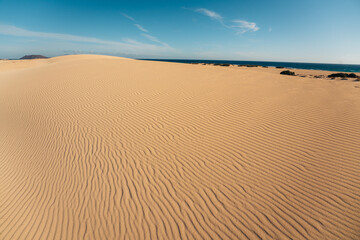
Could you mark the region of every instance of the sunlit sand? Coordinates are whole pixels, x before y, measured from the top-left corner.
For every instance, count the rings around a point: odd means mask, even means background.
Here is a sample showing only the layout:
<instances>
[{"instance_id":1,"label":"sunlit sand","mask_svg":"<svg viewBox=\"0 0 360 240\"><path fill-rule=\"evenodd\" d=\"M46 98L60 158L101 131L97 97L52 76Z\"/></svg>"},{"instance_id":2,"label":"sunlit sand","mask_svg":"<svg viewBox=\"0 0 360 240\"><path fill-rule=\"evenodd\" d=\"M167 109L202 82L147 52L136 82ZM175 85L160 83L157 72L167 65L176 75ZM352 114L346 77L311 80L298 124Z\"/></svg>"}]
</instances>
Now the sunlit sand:
<instances>
[{"instance_id":1,"label":"sunlit sand","mask_svg":"<svg viewBox=\"0 0 360 240\"><path fill-rule=\"evenodd\" d=\"M291 239L360 239L360 84L356 82L280 75L281 69L228 67L144 61L105 56L80 55L38 60L0 61L0 239Z\"/></svg>"}]
</instances>

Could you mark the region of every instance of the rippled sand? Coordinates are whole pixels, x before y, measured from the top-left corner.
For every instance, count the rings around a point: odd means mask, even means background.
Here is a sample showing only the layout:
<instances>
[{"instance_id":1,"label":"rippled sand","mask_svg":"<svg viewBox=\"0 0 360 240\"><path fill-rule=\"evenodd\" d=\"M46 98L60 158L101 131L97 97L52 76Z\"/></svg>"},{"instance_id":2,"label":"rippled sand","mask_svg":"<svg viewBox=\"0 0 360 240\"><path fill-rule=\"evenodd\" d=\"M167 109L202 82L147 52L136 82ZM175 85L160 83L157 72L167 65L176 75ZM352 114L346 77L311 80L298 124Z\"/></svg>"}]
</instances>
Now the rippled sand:
<instances>
[{"instance_id":1,"label":"rippled sand","mask_svg":"<svg viewBox=\"0 0 360 240\"><path fill-rule=\"evenodd\" d=\"M225 67L143 61L104 56L81 55L52 58L46 60L0 61L0 239L290 239L360 239L360 84L355 82L282 76L277 69Z\"/></svg>"}]
</instances>

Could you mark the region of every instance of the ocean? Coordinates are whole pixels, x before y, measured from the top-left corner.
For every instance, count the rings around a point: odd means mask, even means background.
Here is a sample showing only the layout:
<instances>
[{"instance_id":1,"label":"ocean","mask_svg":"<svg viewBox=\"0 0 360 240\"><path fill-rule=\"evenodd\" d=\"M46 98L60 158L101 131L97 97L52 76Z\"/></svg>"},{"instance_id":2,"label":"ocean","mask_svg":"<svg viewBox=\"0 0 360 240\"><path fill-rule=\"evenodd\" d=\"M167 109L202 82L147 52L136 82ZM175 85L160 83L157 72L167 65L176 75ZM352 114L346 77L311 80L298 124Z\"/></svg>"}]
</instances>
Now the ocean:
<instances>
[{"instance_id":1,"label":"ocean","mask_svg":"<svg viewBox=\"0 0 360 240\"><path fill-rule=\"evenodd\" d=\"M202 60L180 59L143 59L141 60L162 61L168 62L189 63L208 63L223 64L246 65L255 65L273 67L281 67L298 69L321 70L339 72L360 72L360 64L334 64L312 63L307 63L285 62L278 62L256 61L244 61L222 60Z\"/></svg>"}]
</instances>

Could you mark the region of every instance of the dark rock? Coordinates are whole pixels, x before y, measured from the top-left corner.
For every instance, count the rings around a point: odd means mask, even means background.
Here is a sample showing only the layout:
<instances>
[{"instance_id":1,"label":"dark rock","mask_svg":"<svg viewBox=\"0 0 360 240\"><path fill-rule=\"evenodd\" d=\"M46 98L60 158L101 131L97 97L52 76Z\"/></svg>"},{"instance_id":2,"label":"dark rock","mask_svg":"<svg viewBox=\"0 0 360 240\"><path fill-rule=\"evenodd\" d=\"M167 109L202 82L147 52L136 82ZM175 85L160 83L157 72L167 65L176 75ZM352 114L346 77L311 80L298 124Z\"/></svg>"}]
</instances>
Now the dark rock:
<instances>
[{"instance_id":1,"label":"dark rock","mask_svg":"<svg viewBox=\"0 0 360 240\"><path fill-rule=\"evenodd\" d=\"M21 59L23 60L24 59L44 59L49 58L41 55L26 55L20 58Z\"/></svg>"},{"instance_id":2,"label":"dark rock","mask_svg":"<svg viewBox=\"0 0 360 240\"><path fill-rule=\"evenodd\" d=\"M279 74L285 75L289 75L293 76L296 74L294 72L287 70L285 71L283 71Z\"/></svg>"},{"instance_id":3,"label":"dark rock","mask_svg":"<svg viewBox=\"0 0 360 240\"><path fill-rule=\"evenodd\" d=\"M282 69L286 67L278 66L275 68Z\"/></svg>"}]
</instances>

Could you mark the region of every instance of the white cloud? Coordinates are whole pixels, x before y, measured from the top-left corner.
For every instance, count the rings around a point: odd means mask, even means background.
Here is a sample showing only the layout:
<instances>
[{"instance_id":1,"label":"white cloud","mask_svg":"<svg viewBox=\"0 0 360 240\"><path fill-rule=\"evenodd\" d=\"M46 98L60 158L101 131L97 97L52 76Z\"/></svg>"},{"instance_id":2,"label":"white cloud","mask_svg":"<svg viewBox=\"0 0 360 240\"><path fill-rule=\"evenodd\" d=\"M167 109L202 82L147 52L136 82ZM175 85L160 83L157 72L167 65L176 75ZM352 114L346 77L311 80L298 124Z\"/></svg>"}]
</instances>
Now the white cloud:
<instances>
[{"instance_id":1,"label":"white cloud","mask_svg":"<svg viewBox=\"0 0 360 240\"><path fill-rule=\"evenodd\" d=\"M209 10L205 8L197 8L199 9L195 9L195 11L203 14L213 19L221 22L223 18L221 15L213 11Z\"/></svg>"},{"instance_id":2,"label":"white cloud","mask_svg":"<svg viewBox=\"0 0 360 240\"><path fill-rule=\"evenodd\" d=\"M117 41L112 41L96 38L79 36L75 35L58 33L40 32L32 31L17 27L16 26L0 24L0 34L21 37L30 37L46 39L51 39L69 42L73 42L90 43L99 45L104 46L108 46L112 48L116 48L118 50L122 50L130 52L152 51L156 51L175 50L167 44L157 41L153 41L162 45L148 44L129 39L125 39L123 42Z\"/></svg>"},{"instance_id":3,"label":"white cloud","mask_svg":"<svg viewBox=\"0 0 360 240\"><path fill-rule=\"evenodd\" d=\"M124 13L121 13L124 17L134 22L136 22L136 20L130 16Z\"/></svg>"},{"instance_id":4,"label":"white cloud","mask_svg":"<svg viewBox=\"0 0 360 240\"><path fill-rule=\"evenodd\" d=\"M232 24L226 23L231 21L224 21L224 17L214 11L204 8L199 8L192 11L198 12L209 17L214 20L218 21L219 22L226 28L232 29L236 31L237 33L242 34L248 32L255 32L259 30L260 29L257 25L256 23L243 20L232 20L231 23Z\"/></svg>"},{"instance_id":5,"label":"white cloud","mask_svg":"<svg viewBox=\"0 0 360 240\"><path fill-rule=\"evenodd\" d=\"M134 27L135 25L140 31L145 32L141 34L142 36L155 43L157 43L163 46L164 47L169 48L171 47L167 44L163 42L162 42L155 37L149 34L146 33L150 32L145 28L139 24L135 23L134 22ZM126 14L122 13L123 16L131 20L131 21L136 22L136 20L135 19L131 17ZM139 44L138 42L134 42L132 39L130 42L133 44ZM129 40L130 39L126 39L127 42L129 42Z\"/></svg>"},{"instance_id":6,"label":"white cloud","mask_svg":"<svg viewBox=\"0 0 360 240\"><path fill-rule=\"evenodd\" d=\"M243 20L234 20L231 22L235 24L234 25L230 25L229 27L234 29L235 30L239 33L251 32L255 32L259 30L260 28L254 22L250 22Z\"/></svg>"},{"instance_id":7,"label":"white cloud","mask_svg":"<svg viewBox=\"0 0 360 240\"><path fill-rule=\"evenodd\" d=\"M143 27L142 26L138 24L134 24L138 29L144 32L148 32L148 30Z\"/></svg>"},{"instance_id":8,"label":"white cloud","mask_svg":"<svg viewBox=\"0 0 360 240\"><path fill-rule=\"evenodd\" d=\"M141 35L143 36L151 41L158 43L164 46L168 46L168 44L162 42L155 37L151 35L147 34L146 35L145 33Z\"/></svg>"},{"instance_id":9,"label":"white cloud","mask_svg":"<svg viewBox=\"0 0 360 240\"><path fill-rule=\"evenodd\" d=\"M10 25L6 25L0 24L0 34L13 36L32 37L49 38L68 41L85 42L93 43L106 44L117 44L120 42L114 42L95 38L85 37L67 34L55 33L42 32L30 31L25 29Z\"/></svg>"}]
</instances>

